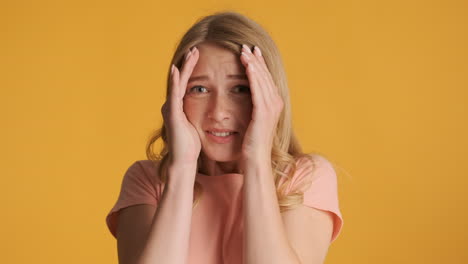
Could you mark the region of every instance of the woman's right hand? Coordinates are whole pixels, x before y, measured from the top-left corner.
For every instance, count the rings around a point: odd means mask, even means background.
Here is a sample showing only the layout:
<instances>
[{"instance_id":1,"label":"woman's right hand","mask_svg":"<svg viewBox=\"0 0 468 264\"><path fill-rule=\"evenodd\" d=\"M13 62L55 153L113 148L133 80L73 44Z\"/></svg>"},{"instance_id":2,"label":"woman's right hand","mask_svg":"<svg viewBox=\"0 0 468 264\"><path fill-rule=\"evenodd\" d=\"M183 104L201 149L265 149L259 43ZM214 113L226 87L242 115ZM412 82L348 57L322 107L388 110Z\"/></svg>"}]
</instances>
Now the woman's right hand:
<instances>
[{"instance_id":1,"label":"woman's right hand","mask_svg":"<svg viewBox=\"0 0 468 264\"><path fill-rule=\"evenodd\" d=\"M191 75L199 57L199 50L195 47L186 54L181 73L178 68L173 65L171 76L169 94L166 101L162 106L161 110L164 120L169 148L169 164L179 166L196 167L198 158L201 148L201 143L198 133L195 128L188 120L183 110L183 100L186 90L188 80Z\"/></svg>"}]
</instances>

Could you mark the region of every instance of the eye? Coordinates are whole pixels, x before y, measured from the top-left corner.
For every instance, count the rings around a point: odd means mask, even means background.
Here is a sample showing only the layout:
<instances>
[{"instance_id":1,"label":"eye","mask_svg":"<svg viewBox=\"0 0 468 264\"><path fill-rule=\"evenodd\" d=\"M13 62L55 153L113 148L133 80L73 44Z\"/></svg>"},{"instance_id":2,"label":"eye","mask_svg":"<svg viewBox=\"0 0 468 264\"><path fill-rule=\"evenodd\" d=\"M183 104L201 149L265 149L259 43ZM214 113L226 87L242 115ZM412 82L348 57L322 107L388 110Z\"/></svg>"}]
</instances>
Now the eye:
<instances>
[{"instance_id":1,"label":"eye","mask_svg":"<svg viewBox=\"0 0 468 264\"><path fill-rule=\"evenodd\" d=\"M240 86L236 86L234 89L235 92L244 93L250 93L250 88L248 86L238 85Z\"/></svg>"},{"instance_id":2,"label":"eye","mask_svg":"<svg viewBox=\"0 0 468 264\"><path fill-rule=\"evenodd\" d=\"M201 86L195 86L191 88L190 88L189 92L202 93L208 92L207 91L207 89L205 87Z\"/></svg>"}]
</instances>

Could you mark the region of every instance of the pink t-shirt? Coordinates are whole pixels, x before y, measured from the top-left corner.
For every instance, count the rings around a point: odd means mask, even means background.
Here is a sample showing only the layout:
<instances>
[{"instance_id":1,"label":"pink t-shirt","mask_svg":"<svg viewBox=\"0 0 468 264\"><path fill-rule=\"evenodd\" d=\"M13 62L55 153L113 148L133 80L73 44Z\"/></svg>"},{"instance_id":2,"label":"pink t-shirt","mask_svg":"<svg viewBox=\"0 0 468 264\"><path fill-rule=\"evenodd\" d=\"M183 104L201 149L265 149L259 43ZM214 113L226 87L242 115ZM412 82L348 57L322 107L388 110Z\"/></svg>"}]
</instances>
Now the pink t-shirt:
<instances>
[{"instance_id":1,"label":"pink t-shirt","mask_svg":"<svg viewBox=\"0 0 468 264\"><path fill-rule=\"evenodd\" d=\"M192 214L189 254L189 264L242 263L243 249L242 245L243 237L242 187L243 183L243 175L234 173L212 176L197 173L196 178L204 188L202 198ZM304 191L303 205L330 212L333 217L334 225L331 242L335 240L340 232L343 225L343 219L339 208L337 186L337 180L335 172L328 160L318 155L314 155L315 167L306 159L297 160L297 167L293 180L288 190L300 183L304 176L312 174L310 187ZM116 237L119 210L132 205L143 204L149 204L156 207L165 187L156 179L157 168L151 160L139 160L130 166L124 176L119 196L115 204L106 217L106 223L112 235Z\"/></svg>"}]
</instances>

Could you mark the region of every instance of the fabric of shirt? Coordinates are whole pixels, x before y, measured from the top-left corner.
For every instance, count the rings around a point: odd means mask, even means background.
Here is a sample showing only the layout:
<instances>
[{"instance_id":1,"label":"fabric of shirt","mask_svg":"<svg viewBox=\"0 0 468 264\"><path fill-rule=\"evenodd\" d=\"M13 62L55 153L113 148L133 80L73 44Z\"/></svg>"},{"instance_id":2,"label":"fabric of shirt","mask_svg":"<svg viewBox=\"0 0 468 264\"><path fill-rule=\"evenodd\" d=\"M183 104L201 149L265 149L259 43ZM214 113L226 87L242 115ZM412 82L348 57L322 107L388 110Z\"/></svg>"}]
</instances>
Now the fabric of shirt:
<instances>
[{"instance_id":1,"label":"fabric of shirt","mask_svg":"<svg viewBox=\"0 0 468 264\"><path fill-rule=\"evenodd\" d=\"M211 176L197 173L196 179L203 187L202 199L192 213L192 217L188 260L188 264L213 264L226 263L235 264L242 263L243 253L243 212L242 207L243 191L243 175L234 173ZM320 155L314 154L314 163L304 157L295 162L297 167L287 191L291 190L308 180L312 181L307 188L302 190L304 194L303 205L313 208L329 212L333 220L333 231L330 239L331 243L338 237L343 225L343 219L339 207L338 198L337 179L335 171L329 161ZM106 223L111 233L115 238L118 222L118 214L122 209L133 205L148 204L157 207L164 190L164 185L157 179L157 165L151 160L138 160L130 166L123 177L119 196L115 204L106 217Z\"/></svg>"}]
</instances>

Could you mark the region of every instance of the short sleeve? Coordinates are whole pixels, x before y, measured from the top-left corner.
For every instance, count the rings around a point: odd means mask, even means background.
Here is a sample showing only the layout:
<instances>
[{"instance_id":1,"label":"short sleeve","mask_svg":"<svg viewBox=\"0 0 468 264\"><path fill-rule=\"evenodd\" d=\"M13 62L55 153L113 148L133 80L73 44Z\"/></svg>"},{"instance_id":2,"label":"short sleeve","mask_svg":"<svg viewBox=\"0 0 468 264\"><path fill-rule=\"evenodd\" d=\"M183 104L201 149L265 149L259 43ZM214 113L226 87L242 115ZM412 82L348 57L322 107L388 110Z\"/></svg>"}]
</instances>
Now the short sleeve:
<instances>
[{"instance_id":1,"label":"short sleeve","mask_svg":"<svg viewBox=\"0 0 468 264\"><path fill-rule=\"evenodd\" d=\"M330 244L338 237L343 225L343 218L339 207L337 181L336 173L333 167L329 161L323 157L317 154L312 154L313 162L306 158L302 158L298 160L295 174L293 177L293 186L304 181L310 182L310 184L304 191L303 205L332 213L333 219L333 230Z\"/></svg>"},{"instance_id":2,"label":"short sleeve","mask_svg":"<svg viewBox=\"0 0 468 264\"><path fill-rule=\"evenodd\" d=\"M161 191L159 187L155 182L156 169L151 160L141 160L133 163L127 170L123 177L120 192L117 200L115 204L107 215L106 218L106 223L108 228L113 236L116 237L118 213L122 209L132 205L143 204L148 204L156 206L160 196Z\"/></svg>"}]
</instances>

